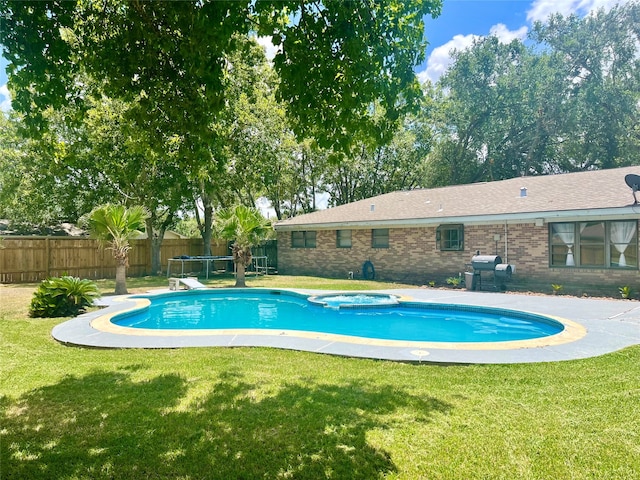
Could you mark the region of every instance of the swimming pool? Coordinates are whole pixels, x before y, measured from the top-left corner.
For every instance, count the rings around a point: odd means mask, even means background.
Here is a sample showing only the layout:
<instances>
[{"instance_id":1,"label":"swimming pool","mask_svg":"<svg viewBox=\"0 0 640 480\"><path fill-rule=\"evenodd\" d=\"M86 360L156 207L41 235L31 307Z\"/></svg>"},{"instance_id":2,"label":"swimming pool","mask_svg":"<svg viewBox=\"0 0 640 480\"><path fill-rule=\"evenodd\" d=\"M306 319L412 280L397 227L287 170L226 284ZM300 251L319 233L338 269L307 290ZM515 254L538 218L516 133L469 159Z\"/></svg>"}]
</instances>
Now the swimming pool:
<instances>
[{"instance_id":1,"label":"swimming pool","mask_svg":"<svg viewBox=\"0 0 640 480\"><path fill-rule=\"evenodd\" d=\"M242 331L299 332L314 332L341 336L393 341L474 343L524 341L557 335L564 330L564 324L545 316L510 310L454 304L436 304L400 301L383 303L375 307L358 305L359 300L340 298L332 302L310 300L308 296L288 291L268 290L193 290L166 294L131 297L149 301L146 306L113 316L110 320L113 325L144 331Z\"/></svg>"}]
</instances>

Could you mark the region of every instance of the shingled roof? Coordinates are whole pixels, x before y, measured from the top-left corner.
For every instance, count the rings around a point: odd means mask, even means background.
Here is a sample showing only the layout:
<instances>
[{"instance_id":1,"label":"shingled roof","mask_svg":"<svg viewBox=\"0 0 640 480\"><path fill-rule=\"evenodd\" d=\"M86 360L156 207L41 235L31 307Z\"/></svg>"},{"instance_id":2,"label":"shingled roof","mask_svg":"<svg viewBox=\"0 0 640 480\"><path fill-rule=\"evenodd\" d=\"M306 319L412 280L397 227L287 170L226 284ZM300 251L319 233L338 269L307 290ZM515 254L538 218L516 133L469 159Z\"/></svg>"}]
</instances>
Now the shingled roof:
<instances>
[{"instance_id":1,"label":"shingled roof","mask_svg":"<svg viewBox=\"0 0 640 480\"><path fill-rule=\"evenodd\" d=\"M557 218L571 216L579 217L591 215L640 215L640 207L633 207L634 199L631 189L625 184L625 175L630 174L640 174L640 166L623 168L541 176L523 177L506 180L436 188L394 192L340 206L287 219L276 223L276 230L288 230L306 228L324 229L345 227L399 226L453 222L468 222L530 220L537 218Z\"/></svg>"}]
</instances>

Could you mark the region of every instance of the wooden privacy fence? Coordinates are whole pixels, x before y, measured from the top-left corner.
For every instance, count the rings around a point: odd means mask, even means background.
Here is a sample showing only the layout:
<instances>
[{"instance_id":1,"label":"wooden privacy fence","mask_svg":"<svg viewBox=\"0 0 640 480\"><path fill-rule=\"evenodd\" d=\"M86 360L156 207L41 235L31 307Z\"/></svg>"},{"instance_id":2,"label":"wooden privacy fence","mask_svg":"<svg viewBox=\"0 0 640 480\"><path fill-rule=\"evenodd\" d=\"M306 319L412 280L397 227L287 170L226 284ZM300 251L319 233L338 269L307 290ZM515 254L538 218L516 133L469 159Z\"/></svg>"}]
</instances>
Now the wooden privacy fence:
<instances>
[{"instance_id":1,"label":"wooden privacy fence","mask_svg":"<svg viewBox=\"0 0 640 480\"><path fill-rule=\"evenodd\" d=\"M97 241L88 238L66 237L15 237L0 237L0 283L27 283L38 282L49 277L65 275L66 274L89 279L115 278L115 263L111 251L99 249ZM175 256L185 255L194 256L203 254L203 243L201 239L164 239L161 250L161 264L165 270L169 259ZM127 276L143 276L151 274L151 264L150 241L145 239L131 241L132 248L129 254L129 266ZM230 254L225 242L218 244L212 243L212 255L226 255Z\"/></svg>"}]
</instances>

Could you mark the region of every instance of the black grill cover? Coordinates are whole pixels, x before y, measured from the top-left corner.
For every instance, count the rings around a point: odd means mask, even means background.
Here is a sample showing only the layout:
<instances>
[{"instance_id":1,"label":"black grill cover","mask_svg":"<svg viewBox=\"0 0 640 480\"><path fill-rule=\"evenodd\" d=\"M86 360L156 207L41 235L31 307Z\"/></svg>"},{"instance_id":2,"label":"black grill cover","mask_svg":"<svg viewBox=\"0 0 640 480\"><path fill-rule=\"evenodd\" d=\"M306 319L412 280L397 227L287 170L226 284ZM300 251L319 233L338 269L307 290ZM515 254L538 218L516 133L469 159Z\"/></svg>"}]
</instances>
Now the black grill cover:
<instances>
[{"instance_id":1,"label":"black grill cover","mask_svg":"<svg viewBox=\"0 0 640 480\"><path fill-rule=\"evenodd\" d=\"M497 265L502 264L502 258L498 255L476 255L472 257L472 266L474 270L485 271L494 271Z\"/></svg>"}]
</instances>

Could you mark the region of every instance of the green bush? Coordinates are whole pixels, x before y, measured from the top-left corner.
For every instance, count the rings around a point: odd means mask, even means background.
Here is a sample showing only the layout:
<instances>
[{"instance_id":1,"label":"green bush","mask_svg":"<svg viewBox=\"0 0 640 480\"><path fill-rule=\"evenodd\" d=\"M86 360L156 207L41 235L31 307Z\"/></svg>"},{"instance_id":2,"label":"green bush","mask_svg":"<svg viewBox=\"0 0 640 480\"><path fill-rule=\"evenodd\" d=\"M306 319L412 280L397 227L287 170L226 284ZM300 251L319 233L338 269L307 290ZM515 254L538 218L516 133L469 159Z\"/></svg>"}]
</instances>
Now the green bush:
<instances>
[{"instance_id":1,"label":"green bush","mask_svg":"<svg viewBox=\"0 0 640 480\"><path fill-rule=\"evenodd\" d=\"M446 283L454 287L458 287L461 283L462 281L461 277L450 277L446 279Z\"/></svg>"},{"instance_id":2,"label":"green bush","mask_svg":"<svg viewBox=\"0 0 640 480\"><path fill-rule=\"evenodd\" d=\"M631 287L627 286L621 286L623 287L619 287L619 291L623 299L630 299L632 295Z\"/></svg>"},{"instance_id":3,"label":"green bush","mask_svg":"<svg viewBox=\"0 0 640 480\"><path fill-rule=\"evenodd\" d=\"M29 313L31 317L54 317L75 316L85 311L86 307L92 305L94 299L99 297L100 295L97 285L90 280L69 276L63 276L46 279L42 282L34 294L31 303Z\"/></svg>"}]
</instances>

